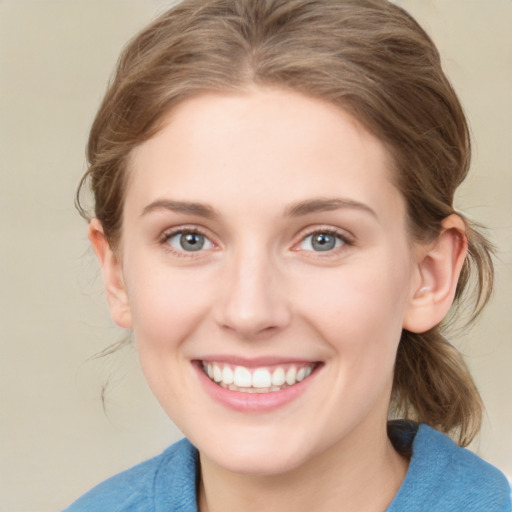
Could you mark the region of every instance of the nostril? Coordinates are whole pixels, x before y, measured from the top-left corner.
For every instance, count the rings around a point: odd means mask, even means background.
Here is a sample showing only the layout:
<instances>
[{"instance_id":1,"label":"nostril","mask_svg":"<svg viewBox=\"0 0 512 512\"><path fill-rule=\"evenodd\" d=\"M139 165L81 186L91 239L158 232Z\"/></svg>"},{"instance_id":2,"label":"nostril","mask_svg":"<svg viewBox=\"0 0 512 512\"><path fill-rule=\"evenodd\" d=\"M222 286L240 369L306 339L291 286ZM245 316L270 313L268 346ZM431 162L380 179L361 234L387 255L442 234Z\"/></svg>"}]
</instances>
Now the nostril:
<instances>
[{"instance_id":1,"label":"nostril","mask_svg":"<svg viewBox=\"0 0 512 512\"><path fill-rule=\"evenodd\" d=\"M259 325L256 323L244 323L246 324L232 322L230 323L221 323L220 326L224 331L236 334L241 337L247 339L267 337L271 336L280 331L281 327L277 325Z\"/></svg>"}]
</instances>

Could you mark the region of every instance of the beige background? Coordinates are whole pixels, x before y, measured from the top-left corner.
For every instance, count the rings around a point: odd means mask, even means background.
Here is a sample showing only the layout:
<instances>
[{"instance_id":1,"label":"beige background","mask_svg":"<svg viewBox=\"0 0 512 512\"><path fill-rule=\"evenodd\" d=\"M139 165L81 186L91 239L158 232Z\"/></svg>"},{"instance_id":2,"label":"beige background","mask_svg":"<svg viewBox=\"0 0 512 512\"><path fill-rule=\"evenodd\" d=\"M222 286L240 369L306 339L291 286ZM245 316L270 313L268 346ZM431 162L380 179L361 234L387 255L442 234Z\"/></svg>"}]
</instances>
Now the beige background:
<instances>
[{"instance_id":1,"label":"beige background","mask_svg":"<svg viewBox=\"0 0 512 512\"><path fill-rule=\"evenodd\" d=\"M160 410L143 381L132 348L100 361L91 357L123 336L108 317L97 266L86 241L85 225L73 209L74 188L84 168L84 147L89 126L122 44L166 3L154 0L124 1L58 0L0 0L0 344L0 512L42 512L59 510L98 481L160 451L180 435ZM512 410L511 403L512 333L512 140L510 128L512 113L512 2L508 0L403 0L399 2L417 16L438 43L448 71L466 107L476 142L472 177L459 195L459 208L490 226L501 255L497 265L498 285L493 304L475 331L457 341L468 358L487 405L488 415L480 442L473 448L512 477ZM100 399L105 394L106 414Z\"/></svg>"}]
</instances>

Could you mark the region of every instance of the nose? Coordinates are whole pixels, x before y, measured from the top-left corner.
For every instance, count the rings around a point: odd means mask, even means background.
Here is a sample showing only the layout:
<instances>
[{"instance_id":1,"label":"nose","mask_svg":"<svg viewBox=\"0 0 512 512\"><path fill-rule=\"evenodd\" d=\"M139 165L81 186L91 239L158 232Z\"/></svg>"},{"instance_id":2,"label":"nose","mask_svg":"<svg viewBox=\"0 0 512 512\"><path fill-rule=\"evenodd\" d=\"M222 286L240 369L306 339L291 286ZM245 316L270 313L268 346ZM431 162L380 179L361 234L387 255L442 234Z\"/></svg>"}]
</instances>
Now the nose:
<instances>
[{"instance_id":1,"label":"nose","mask_svg":"<svg viewBox=\"0 0 512 512\"><path fill-rule=\"evenodd\" d=\"M272 259L259 250L234 256L230 264L226 266L223 275L222 290L219 294L215 314L218 325L235 333L243 339L255 339L267 337L283 329L290 323L291 313L287 298L283 289L277 264L273 264Z\"/></svg>"}]
</instances>

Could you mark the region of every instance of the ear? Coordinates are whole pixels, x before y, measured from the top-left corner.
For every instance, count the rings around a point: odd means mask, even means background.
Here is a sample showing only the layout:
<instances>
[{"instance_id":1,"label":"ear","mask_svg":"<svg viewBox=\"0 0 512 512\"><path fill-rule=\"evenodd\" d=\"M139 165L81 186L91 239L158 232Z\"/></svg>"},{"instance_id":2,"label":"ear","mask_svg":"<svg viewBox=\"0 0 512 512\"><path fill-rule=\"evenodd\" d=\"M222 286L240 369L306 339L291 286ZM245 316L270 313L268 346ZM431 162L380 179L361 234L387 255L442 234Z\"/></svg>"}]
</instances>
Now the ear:
<instances>
[{"instance_id":1,"label":"ear","mask_svg":"<svg viewBox=\"0 0 512 512\"><path fill-rule=\"evenodd\" d=\"M123 278L121 262L111 247L107 239L100 221L95 218L90 221L88 231L88 236L94 251L101 265L106 292L112 318L121 328L132 329L132 321L128 298Z\"/></svg>"},{"instance_id":2,"label":"ear","mask_svg":"<svg viewBox=\"0 0 512 512\"><path fill-rule=\"evenodd\" d=\"M416 333L426 332L441 322L447 314L453 302L458 280L467 252L467 240L464 221L459 216L454 214L446 218L442 223L440 233L435 242L418 248L417 277L414 281L414 285L411 298L404 319L403 328Z\"/></svg>"}]
</instances>

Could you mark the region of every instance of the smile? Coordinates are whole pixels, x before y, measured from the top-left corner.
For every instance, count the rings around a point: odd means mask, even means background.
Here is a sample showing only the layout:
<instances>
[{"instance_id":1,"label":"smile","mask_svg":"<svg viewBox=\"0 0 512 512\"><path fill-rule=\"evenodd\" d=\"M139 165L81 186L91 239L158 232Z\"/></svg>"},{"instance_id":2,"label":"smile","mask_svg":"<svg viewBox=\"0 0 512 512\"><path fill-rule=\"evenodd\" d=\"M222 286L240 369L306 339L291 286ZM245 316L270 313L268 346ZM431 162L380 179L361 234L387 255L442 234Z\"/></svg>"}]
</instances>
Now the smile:
<instances>
[{"instance_id":1,"label":"smile","mask_svg":"<svg viewBox=\"0 0 512 512\"><path fill-rule=\"evenodd\" d=\"M240 365L234 366L226 363L216 362L205 362L203 361L201 365L204 373L208 376L211 381L228 390L249 393L268 393L280 391L293 386L309 377L315 368L316 363L303 364L289 364L270 367L264 367L248 368Z\"/></svg>"}]
</instances>

